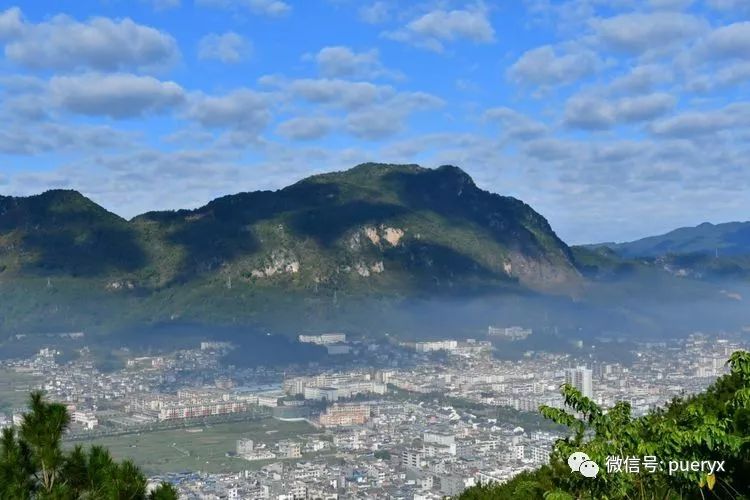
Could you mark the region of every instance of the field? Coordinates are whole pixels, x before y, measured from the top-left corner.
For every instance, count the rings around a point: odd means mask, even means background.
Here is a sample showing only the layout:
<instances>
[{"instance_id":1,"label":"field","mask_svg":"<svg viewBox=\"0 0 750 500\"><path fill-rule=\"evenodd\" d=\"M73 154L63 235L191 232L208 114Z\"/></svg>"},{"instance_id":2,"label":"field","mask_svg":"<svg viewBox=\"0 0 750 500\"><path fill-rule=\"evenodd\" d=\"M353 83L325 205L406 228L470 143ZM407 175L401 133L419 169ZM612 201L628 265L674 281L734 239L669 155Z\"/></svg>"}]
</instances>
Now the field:
<instances>
[{"instance_id":1,"label":"field","mask_svg":"<svg viewBox=\"0 0 750 500\"><path fill-rule=\"evenodd\" d=\"M122 436L99 438L92 442L80 441L75 442L86 446L93 444L101 445L109 449L117 460L130 458L148 474L185 471L224 472L240 471L259 467L268 462L249 462L235 457L227 457L225 453L235 451L237 438L251 438L257 443L265 443L269 448L278 441L315 433L316 429L304 422L282 422L271 419L265 419L260 421L226 423L188 429L177 429ZM67 443L68 448L74 444Z\"/></svg>"},{"instance_id":2,"label":"field","mask_svg":"<svg viewBox=\"0 0 750 500\"><path fill-rule=\"evenodd\" d=\"M0 369L0 413L9 413L15 408L25 408L27 405L29 394L42 381L41 377L36 376L24 373L17 373L11 370Z\"/></svg>"}]
</instances>

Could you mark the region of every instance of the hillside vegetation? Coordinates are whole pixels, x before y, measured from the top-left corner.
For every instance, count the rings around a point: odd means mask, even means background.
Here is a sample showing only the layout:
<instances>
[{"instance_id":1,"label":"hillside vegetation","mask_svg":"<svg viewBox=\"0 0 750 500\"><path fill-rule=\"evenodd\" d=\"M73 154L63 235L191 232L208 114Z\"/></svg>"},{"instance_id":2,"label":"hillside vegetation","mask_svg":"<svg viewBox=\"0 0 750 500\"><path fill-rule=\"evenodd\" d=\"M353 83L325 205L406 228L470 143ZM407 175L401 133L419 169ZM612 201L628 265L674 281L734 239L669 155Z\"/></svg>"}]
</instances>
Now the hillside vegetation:
<instances>
[{"instance_id":1,"label":"hillside vegetation","mask_svg":"<svg viewBox=\"0 0 750 500\"><path fill-rule=\"evenodd\" d=\"M550 464L535 471L520 474L505 484L481 486L469 489L460 496L460 500L511 499L523 500L624 499L750 499L750 352L735 352L729 360L731 372L720 379L705 392L688 398L676 399L664 408L639 418L632 418L628 402L621 402L606 412L571 386L562 387L568 411L546 407L540 408L545 417L570 428L570 436L557 442L550 457ZM628 457L655 457L661 464L660 468L652 472L640 464L640 472L627 472L626 466L619 472L606 470L609 457L624 459ZM585 452L599 467L597 478L589 478L570 470L568 458L573 452ZM723 462L723 470L712 474L707 471L679 470L669 473L669 461Z\"/></svg>"},{"instance_id":2,"label":"hillside vegetation","mask_svg":"<svg viewBox=\"0 0 750 500\"><path fill-rule=\"evenodd\" d=\"M315 303L366 297L402 298L469 293L534 291L568 293L581 283L570 249L556 236L545 219L521 201L480 190L466 173L452 166L428 169L412 165L364 164L347 171L313 176L281 190L243 193L219 198L198 209L146 213L127 222L74 191L52 191L26 198L0 197L0 320L0 328L11 332L29 330L44 323L82 329L119 323L172 321L178 319L228 323L253 323L280 310L298 311L303 315L316 307Z\"/></svg>"}]
</instances>

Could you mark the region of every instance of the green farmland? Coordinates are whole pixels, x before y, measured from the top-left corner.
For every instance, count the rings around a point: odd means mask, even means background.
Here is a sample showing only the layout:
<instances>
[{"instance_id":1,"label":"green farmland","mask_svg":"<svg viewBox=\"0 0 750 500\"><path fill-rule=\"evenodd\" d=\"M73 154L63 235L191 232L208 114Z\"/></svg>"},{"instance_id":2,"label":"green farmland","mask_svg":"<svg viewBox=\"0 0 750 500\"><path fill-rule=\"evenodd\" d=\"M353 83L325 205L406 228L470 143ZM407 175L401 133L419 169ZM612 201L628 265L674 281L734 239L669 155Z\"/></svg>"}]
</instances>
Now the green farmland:
<instances>
[{"instance_id":1,"label":"green farmland","mask_svg":"<svg viewBox=\"0 0 750 500\"><path fill-rule=\"evenodd\" d=\"M237 438L251 438L257 443L264 443L270 448L277 442L284 439L295 439L299 436L314 434L316 430L306 422L280 422L269 418L258 421L226 423L187 429L174 429L121 436L96 438L92 441L78 440L75 444L86 446L93 444L104 446L109 449L114 457L119 460L130 458L148 474L155 474L191 470L215 473L220 472L233 472L259 467L268 462L249 462L235 457L227 457L226 453L235 451ZM69 448L74 443L68 443Z\"/></svg>"}]
</instances>

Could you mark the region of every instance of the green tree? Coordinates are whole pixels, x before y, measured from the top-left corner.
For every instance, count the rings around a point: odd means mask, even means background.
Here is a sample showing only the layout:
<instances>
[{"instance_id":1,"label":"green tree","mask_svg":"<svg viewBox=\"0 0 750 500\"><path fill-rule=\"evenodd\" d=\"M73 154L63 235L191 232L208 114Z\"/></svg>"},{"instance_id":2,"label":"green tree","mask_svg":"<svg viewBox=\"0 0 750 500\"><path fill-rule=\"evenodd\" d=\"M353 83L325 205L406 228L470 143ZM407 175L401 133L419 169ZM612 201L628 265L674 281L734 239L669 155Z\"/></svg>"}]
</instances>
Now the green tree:
<instances>
[{"instance_id":1,"label":"green tree","mask_svg":"<svg viewBox=\"0 0 750 500\"><path fill-rule=\"evenodd\" d=\"M534 472L520 474L503 485L477 487L464 493L462 499L475 500L513 498L521 500L620 499L750 499L750 352L739 351L729 358L730 373L720 379L703 393L685 399L675 399L665 407L640 418L633 418L629 402L619 402L607 411L569 385L561 387L566 409L541 406L540 411L547 418L570 429L569 436L557 441L550 456L550 463ZM654 472L641 469L641 473L606 472L607 457L640 457L653 456L666 464L670 461L706 461L723 460L725 471L715 474L698 470L676 471L671 474L664 467ZM600 472L594 479L571 473L567 460L572 452L582 451L600 466Z\"/></svg>"},{"instance_id":2,"label":"green tree","mask_svg":"<svg viewBox=\"0 0 750 500\"><path fill-rule=\"evenodd\" d=\"M108 450L96 445L87 450L78 445L68 452L61 447L62 438L70 423L70 417L64 405L45 401L40 391L30 396L30 411L24 415L18 432L12 428L4 428L0 442L0 498L18 500L175 500L179 497L174 487L166 483L160 485L147 496L147 480L135 464L127 460L120 463L113 460Z\"/></svg>"}]
</instances>

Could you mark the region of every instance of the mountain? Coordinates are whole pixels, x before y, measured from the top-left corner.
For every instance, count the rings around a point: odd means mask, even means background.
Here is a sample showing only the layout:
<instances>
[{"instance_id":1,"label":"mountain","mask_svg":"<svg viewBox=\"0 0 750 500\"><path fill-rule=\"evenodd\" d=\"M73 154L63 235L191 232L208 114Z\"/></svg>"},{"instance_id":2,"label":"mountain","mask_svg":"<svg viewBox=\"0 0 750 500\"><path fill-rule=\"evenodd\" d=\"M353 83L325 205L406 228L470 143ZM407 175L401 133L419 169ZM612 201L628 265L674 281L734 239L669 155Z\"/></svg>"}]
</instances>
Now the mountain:
<instances>
[{"instance_id":1,"label":"mountain","mask_svg":"<svg viewBox=\"0 0 750 500\"><path fill-rule=\"evenodd\" d=\"M622 257L628 258L649 257L658 257L670 254L705 254L713 256L727 256L750 255L750 222L732 222L720 224L712 224L707 222L697 226L680 228L661 235L649 237L630 242L620 243L606 243L593 245L589 247L597 247L606 246Z\"/></svg>"},{"instance_id":2,"label":"mountain","mask_svg":"<svg viewBox=\"0 0 750 500\"><path fill-rule=\"evenodd\" d=\"M413 165L363 164L349 170L313 176L280 190L242 193L219 198L198 209L147 213L126 221L74 191L51 191L32 197L0 197L0 312L0 331L16 332L31 329L89 328L117 323L158 322L191 319L239 324L254 322L273 314L327 315L320 306L360 297L412 298L422 296L492 293L575 293L582 280L569 247L557 237L545 219L522 201L484 191L461 169L451 166L428 169Z\"/></svg>"}]
</instances>

